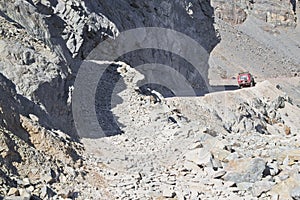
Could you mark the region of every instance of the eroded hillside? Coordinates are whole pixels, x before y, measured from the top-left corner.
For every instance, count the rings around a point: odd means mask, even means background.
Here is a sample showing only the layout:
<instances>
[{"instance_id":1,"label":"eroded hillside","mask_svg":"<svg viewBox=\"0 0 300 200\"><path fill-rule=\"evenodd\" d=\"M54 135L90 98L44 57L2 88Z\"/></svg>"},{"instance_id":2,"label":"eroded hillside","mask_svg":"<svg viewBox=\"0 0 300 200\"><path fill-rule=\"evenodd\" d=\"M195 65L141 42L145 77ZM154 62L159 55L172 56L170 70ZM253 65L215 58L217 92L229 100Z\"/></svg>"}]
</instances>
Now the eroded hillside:
<instances>
[{"instance_id":1,"label":"eroded hillside","mask_svg":"<svg viewBox=\"0 0 300 200\"><path fill-rule=\"evenodd\" d=\"M171 1L149 1L123 0L103 1L55 0L45 1L10 0L0 2L0 178L0 198L11 199L209 199L300 199L299 109L300 99L299 21L298 2L294 1ZM97 46L105 40L116 41L125 30L145 27L167 28L186 35L205 50L207 57L202 55L200 73L184 58L166 51L151 49L144 49L127 53L116 60L99 60ZM72 108L77 73L84 63L111 64L104 72L90 100L97 116L97 125L105 130L106 137L88 137L90 133L77 135ZM170 89L146 84L156 77L176 83L183 83L200 92L198 97L179 97L165 98L166 91L175 96ZM249 71L254 74L257 83L256 87L237 90L235 77L239 71ZM159 70L143 70L149 63L162 68L168 67L177 72L186 80L179 82L168 77ZM190 47L183 43L172 41L171 34L161 43L178 50L179 54ZM147 41L146 35L129 37L138 40ZM92 82L86 79L87 91ZM84 109L79 115L90 115ZM155 39L149 42L157 43L162 40ZM93 125L90 121L86 121L86 126Z\"/></svg>"}]
</instances>

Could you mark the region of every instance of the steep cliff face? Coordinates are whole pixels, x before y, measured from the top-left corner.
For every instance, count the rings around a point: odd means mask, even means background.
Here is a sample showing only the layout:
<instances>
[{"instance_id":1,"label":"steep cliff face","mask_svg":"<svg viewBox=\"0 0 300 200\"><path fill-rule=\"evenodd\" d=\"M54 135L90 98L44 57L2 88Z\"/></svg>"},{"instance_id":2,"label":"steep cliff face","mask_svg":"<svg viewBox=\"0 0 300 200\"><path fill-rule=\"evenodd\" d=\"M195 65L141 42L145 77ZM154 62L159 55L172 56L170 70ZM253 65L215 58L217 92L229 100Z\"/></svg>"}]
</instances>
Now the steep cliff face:
<instances>
[{"instance_id":1,"label":"steep cliff face","mask_svg":"<svg viewBox=\"0 0 300 200\"><path fill-rule=\"evenodd\" d=\"M107 38L116 38L120 32L130 29L144 27L158 27L169 28L184 33L199 43L209 53L218 42L213 25L213 9L208 1L152 1L142 2L133 0L127 1L81 1L77 0L65 1L61 0L37 1L9 0L11 1L0 2L1 18L1 51L0 66L1 72L15 84L17 92L21 94L38 105L48 115L39 117L49 119L48 124L53 127L74 134L75 130L72 124L72 115L70 107L72 90L77 71L82 61L96 45ZM191 77L189 81L198 81L199 85L203 85L206 81L193 78L193 71L187 70L185 62L180 60L177 56L164 52L155 53L153 49L131 53L125 56L123 61L133 66L158 61L162 64L176 63L175 69L182 72L186 76ZM204 71L208 72L208 64Z\"/></svg>"},{"instance_id":2,"label":"steep cliff face","mask_svg":"<svg viewBox=\"0 0 300 200\"><path fill-rule=\"evenodd\" d=\"M94 174L87 175L86 165L83 166L81 155L82 146L72 140L78 138L73 122L71 106L75 79L79 68L82 62L97 45L108 38L116 39L124 31L135 28L150 27L168 28L183 33L201 45L208 54L219 41L218 37L213 26L213 11L209 1L182 1L178 0L150 1L123 0L119 1L99 0L95 1L65 0L9 0L0 2L0 147L0 165L4 167L0 168L0 200L3 196L10 195L41 199L56 197L73 199L78 197L78 191L82 191L80 199L103 199L107 194L105 186L100 180L95 181ZM205 83L206 76L198 80L193 75L195 71L189 69L185 60L168 52L151 49L124 55L123 60L134 67L148 62L152 63L158 61L162 64L177 64L174 68L185 75L189 74L189 81L199 81L200 86ZM204 74L208 73L207 57L205 56L203 68ZM110 123L110 116L102 116ZM112 79L121 76L117 73ZM104 189L99 192L99 187ZM101 179L100 175L95 173ZM113 199L109 197L104 199Z\"/></svg>"}]
</instances>

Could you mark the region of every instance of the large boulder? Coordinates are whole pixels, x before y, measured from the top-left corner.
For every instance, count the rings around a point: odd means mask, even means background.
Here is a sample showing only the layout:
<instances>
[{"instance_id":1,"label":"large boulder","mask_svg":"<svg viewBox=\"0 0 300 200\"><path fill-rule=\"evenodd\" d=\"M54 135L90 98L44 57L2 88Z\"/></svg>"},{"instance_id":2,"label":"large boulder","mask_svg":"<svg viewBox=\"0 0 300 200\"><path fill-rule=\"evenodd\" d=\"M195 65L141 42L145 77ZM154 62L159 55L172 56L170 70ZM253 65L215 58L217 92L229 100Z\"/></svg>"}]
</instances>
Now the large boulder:
<instances>
[{"instance_id":1,"label":"large boulder","mask_svg":"<svg viewBox=\"0 0 300 200\"><path fill-rule=\"evenodd\" d=\"M253 183L261 180L262 176L263 176L263 172L265 169L266 163L263 159L259 158L252 159L248 158L250 159L240 159L229 161L228 165L224 168L227 172L227 174L223 177L225 181L231 181L236 183L249 182Z\"/></svg>"}]
</instances>

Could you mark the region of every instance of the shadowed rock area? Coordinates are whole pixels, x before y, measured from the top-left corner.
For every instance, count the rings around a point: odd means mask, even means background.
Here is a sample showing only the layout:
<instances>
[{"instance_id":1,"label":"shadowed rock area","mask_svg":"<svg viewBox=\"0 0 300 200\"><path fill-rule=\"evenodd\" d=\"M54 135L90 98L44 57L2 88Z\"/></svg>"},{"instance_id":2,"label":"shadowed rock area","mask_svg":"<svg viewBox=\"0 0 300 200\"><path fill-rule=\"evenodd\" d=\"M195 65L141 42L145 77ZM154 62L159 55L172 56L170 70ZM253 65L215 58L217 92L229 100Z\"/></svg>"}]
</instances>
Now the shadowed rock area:
<instances>
[{"instance_id":1,"label":"shadowed rock area","mask_svg":"<svg viewBox=\"0 0 300 200\"><path fill-rule=\"evenodd\" d=\"M4 54L2 73L15 83L18 92L42 107L46 112L52 127L66 132L76 138L76 131L72 121L71 100L72 87L79 67L83 59L102 41L107 38L115 38L120 32L130 29L144 27L156 27L169 28L183 33L195 40L209 53L219 41L216 35L213 25L213 9L208 2L192 2L194 13L188 11L189 4L181 1L169 2L162 2L150 1L146 3L137 1L97 1L89 2L72 0L67 2L61 1L10 1L0 4L2 12L4 27L2 33L5 37L2 43ZM188 69L188 64L168 52L159 52L153 50L138 52L131 52L121 60L133 66L155 62L168 65L173 63L172 67L186 77L190 76L190 82L201 86L205 85L206 77L195 76L189 75L195 73L195 69ZM11 28L16 31L12 33L5 33ZM12 62L17 65L5 67ZM208 66L203 65L207 74ZM207 93L207 88L203 91L199 94ZM10 21L7 25L6 20Z\"/></svg>"}]
</instances>

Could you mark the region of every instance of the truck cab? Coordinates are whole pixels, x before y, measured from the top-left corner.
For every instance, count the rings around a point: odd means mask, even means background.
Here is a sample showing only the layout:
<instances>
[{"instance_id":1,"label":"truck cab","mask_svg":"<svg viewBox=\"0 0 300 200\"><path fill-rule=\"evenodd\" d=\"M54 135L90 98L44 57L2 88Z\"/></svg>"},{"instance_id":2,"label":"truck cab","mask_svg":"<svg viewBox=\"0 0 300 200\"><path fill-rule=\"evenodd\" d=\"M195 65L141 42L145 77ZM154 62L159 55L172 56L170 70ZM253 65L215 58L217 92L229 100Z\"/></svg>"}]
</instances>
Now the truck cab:
<instances>
[{"instance_id":1,"label":"truck cab","mask_svg":"<svg viewBox=\"0 0 300 200\"><path fill-rule=\"evenodd\" d=\"M251 87L255 86L255 84L254 77L248 72L241 72L240 74L239 72L237 79L239 87L240 88L247 87Z\"/></svg>"}]
</instances>

